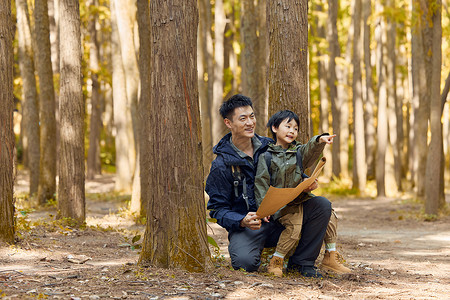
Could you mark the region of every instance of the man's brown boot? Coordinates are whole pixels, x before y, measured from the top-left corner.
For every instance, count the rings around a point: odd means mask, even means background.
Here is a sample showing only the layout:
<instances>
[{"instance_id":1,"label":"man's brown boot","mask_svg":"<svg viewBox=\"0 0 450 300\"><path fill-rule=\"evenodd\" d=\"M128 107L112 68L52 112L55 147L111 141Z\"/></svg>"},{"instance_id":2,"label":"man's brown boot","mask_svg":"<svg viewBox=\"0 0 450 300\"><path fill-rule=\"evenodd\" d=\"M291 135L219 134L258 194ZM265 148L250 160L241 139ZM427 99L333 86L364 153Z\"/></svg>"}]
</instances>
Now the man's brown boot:
<instances>
[{"instance_id":1,"label":"man's brown boot","mask_svg":"<svg viewBox=\"0 0 450 300\"><path fill-rule=\"evenodd\" d=\"M268 273L274 274L274 275L278 277L282 277L283 271L284 259L280 257L274 255L270 261L268 268Z\"/></svg>"},{"instance_id":2,"label":"man's brown boot","mask_svg":"<svg viewBox=\"0 0 450 300\"><path fill-rule=\"evenodd\" d=\"M343 264L339 262L338 258L338 254L337 251L325 251L324 257L321 264L321 269L327 272L333 272L339 274L351 273L351 270L343 265Z\"/></svg>"}]
</instances>

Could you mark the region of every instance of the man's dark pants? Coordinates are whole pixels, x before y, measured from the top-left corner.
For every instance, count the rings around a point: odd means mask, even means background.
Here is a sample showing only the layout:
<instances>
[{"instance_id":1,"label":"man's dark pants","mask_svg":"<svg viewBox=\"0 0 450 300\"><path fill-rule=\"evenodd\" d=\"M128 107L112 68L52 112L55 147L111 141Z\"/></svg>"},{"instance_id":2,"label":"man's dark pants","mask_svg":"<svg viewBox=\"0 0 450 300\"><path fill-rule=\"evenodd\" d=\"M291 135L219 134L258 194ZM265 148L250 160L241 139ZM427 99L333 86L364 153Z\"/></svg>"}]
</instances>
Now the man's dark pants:
<instances>
[{"instance_id":1,"label":"man's dark pants","mask_svg":"<svg viewBox=\"0 0 450 300\"><path fill-rule=\"evenodd\" d=\"M323 197L314 197L303 203L303 221L301 238L297 247L294 253L289 259L288 269L292 265L313 266L320 252L324 237L331 213L331 202L327 199ZM229 233L229 246L228 248L233 268L238 269L242 268L247 271L256 271L261 263L260 258L263 248L270 247L275 247L281 233L285 228L275 220L268 223L263 221L260 230L253 230L246 228L242 231L238 231Z\"/></svg>"}]
</instances>

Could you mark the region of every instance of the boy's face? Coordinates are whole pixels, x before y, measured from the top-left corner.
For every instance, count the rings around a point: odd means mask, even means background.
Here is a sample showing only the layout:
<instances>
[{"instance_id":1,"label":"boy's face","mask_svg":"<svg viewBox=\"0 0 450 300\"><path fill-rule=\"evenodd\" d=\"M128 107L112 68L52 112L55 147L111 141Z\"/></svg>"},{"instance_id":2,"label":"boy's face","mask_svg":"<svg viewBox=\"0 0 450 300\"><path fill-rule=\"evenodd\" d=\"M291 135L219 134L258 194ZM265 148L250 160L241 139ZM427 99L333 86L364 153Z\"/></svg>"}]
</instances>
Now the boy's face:
<instances>
[{"instance_id":1,"label":"boy's face","mask_svg":"<svg viewBox=\"0 0 450 300\"><path fill-rule=\"evenodd\" d=\"M286 148L294 141L295 141L298 135L298 126L297 122L293 119L288 122L288 119L284 119L280 124L278 128L273 127L272 125L272 131L275 132L277 140L275 144L280 145L284 148Z\"/></svg>"},{"instance_id":2,"label":"boy's face","mask_svg":"<svg viewBox=\"0 0 450 300\"><path fill-rule=\"evenodd\" d=\"M233 115L229 118L224 119L226 126L231 129L231 132L233 136L238 138L242 137L246 137L251 138L254 136L254 132L256 120L253 110L251 106L245 106L243 107L239 107L235 109Z\"/></svg>"}]
</instances>

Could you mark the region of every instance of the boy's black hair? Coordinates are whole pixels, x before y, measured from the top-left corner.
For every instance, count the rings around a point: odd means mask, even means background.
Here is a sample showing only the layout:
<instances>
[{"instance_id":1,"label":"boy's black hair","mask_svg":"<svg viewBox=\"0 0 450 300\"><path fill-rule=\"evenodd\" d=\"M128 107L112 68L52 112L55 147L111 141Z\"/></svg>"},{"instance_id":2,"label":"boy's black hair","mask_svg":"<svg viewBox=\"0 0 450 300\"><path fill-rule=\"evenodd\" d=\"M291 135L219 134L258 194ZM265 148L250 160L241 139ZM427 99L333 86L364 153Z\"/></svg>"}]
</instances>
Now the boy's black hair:
<instances>
[{"instance_id":1,"label":"boy's black hair","mask_svg":"<svg viewBox=\"0 0 450 300\"><path fill-rule=\"evenodd\" d=\"M271 132L274 140L276 141L276 133L272 131L272 126L276 128L278 128L281 123L282 123L286 118L288 123L289 122L293 119L295 120L298 126L299 126L300 123L299 118L297 114L289 110L281 110L283 111L279 111L272 115L267 124L267 126Z\"/></svg>"},{"instance_id":2,"label":"boy's black hair","mask_svg":"<svg viewBox=\"0 0 450 300\"><path fill-rule=\"evenodd\" d=\"M228 118L229 120L231 116L236 108L241 107L249 106L253 108L252 100L248 97L240 94L236 94L229 98L227 101L223 102L219 110L220 114L223 118L223 119Z\"/></svg>"}]
</instances>

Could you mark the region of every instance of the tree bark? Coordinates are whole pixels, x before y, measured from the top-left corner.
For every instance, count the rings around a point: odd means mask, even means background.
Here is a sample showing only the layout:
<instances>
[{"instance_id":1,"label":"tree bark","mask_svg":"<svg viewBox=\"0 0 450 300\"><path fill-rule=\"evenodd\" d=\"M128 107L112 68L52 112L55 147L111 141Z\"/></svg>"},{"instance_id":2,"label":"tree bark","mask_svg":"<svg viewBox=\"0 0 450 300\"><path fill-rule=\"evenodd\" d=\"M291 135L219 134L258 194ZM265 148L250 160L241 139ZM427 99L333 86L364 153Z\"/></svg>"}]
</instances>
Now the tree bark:
<instances>
[{"instance_id":1,"label":"tree bark","mask_svg":"<svg viewBox=\"0 0 450 300\"><path fill-rule=\"evenodd\" d=\"M114 123L116 130L115 144L116 150L116 177L115 190L128 193L132 191L132 180L133 170L128 151L128 146L134 142L130 139L129 130L131 122L131 115L130 110L127 104L126 81L121 54L120 42L116 18L112 17L111 20L111 26L112 30L111 35L111 44L112 74L114 117ZM111 3L111 15L114 15L116 10L114 2L113 0Z\"/></svg>"},{"instance_id":2,"label":"tree bark","mask_svg":"<svg viewBox=\"0 0 450 300\"><path fill-rule=\"evenodd\" d=\"M13 82L13 68L14 64L13 39L14 33L11 12L11 1L7 0L0 0L0 96L0 164L2 167L0 169L0 244L6 243L10 244L14 243L15 234L14 221L14 180L13 176L14 162L14 149L15 141L13 129L13 111L14 107Z\"/></svg>"},{"instance_id":3,"label":"tree bark","mask_svg":"<svg viewBox=\"0 0 450 300\"><path fill-rule=\"evenodd\" d=\"M215 13L214 24L215 28L214 51L214 63L213 86L213 90L211 110L212 124L212 137L213 145L217 144L226 131L227 130L221 118L218 114L219 109L223 101L223 91L224 93L223 84L224 60L224 37L226 22L226 18L222 0L215 0Z\"/></svg>"},{"instance_id":4,"label":"tree bark","mask_svg":"<svg viewBox=\"0 0 450 300\"><path fill-rule=\"evenodd\" d=\"M371 0L363 0L363 29L364 27L363 39L365 75L365 84L364 119L366 156L367 172L367 179L375 179L375 161L376 139L374 138L376 135L375 121L374 120L376 103L375 102L375 96L373 88L371 54L370 42L371 40L371 30L369 22L369 18L372 13Z\"/></svg>"},{"instance_id":5,"label":"tree bark","mask_svg":"<svg viewBox=\"0 0 450 300\"><path fill-rule=\"evenodd\" d=\"M81 71L81 42L79 4L77 0L60 0L60 14L61 18L60 27L60 34L64 37L64 41L60 45L61 65L60 63L61 78L60 83L61 87L60 98L60 141L59 172L58 201L59 217L74 219L79 225L85 221L85 176L84 153L84 122L85 108L83 99Z\"/></svg>"},{"instance_id":6,"label":"tree bark","mask_svg":"<svg viewBox=\"0 0 450 300\"><path fill-rule=\"evenodd\" d=\"M204 271L209 269L211 265L206 233L205 213L205 203L203 197L203 175L200 119L198 97L196 50L198 17L196 0L175 0L171 2L155 0L150 3L151 32L152 38L151 61L151 79L152 83L151 100L151 110L144 112L144 117L151 126L142 129L145 137L154 141L149 149L141 151L146 154L143 168L153 167L152 178L154 178L153 193L143 195L150 203L147 216L147 224L140 262L166 268L181 268L190 271Z\"/></svg>"},{"instance_id":7,"label":"tree bark","mask_svg":"<svg viewBox=\"0 0 450 300\"><path fill-rule=\"evenodd\" d=\"M260 134L264 134L266 128L265 117L265 85L263 71L264 73L264 63L261 62L261 55L260 51L264 51L266 49L260 47L261 43L260 40L261 36L257 34L262 31L260 30L258 21L259 17L258 10L258 5L262 5L252 0L243 0L241 3L241 36L243 47L241 55L242 61L241 63L242 67L242 91L244 95L249 96L252 100L257 122L256 125L256 132Z\"/></svg>"},{"instance_id":8,"label":"tree bark","mask_svg":"<svg viewBox=\"0 0 450 300\"><path fill-rule=\"evenodd\" d=\"M39 116L38 97L36 88L36 84L34 62L32 46L33 43L30 26L28 7L26 0L17 0L16 5L18 29L19 59L20 72L23 80L22 107L23 137L22 136L23 149L26 160L26 164L30 172L30 195L36 194L38 190L39 178L39 162L40 158L39 141Z\"/></svg>"},{"instance_id":9,"label":"tree bark","mask_svg":"<svg viewBox=\"0 0 450 300\"><path fill-rule=\"evenodd\" d=\"M353 56L352 60L353 68L353 81L352 85L353 93L353 127L354 145L353 150L354 154L353 169L353 187L358 189L358 191L364 193L366 184L366 178L367 174L366 167L365 142L364 129L364 112L362 94L362 84L361 65L362 47L363 45L361 35L361 21L362 5L361 0L355 0L353 20L354 31L353 48Z\"/></svg>"},{"instance_id":10,"label":"tree bark","mask_svg":"<svg viewBox=\"0 0 450 300\"><path fill-rule=\"evenodd\" d=\"M55 104L55 95L51 57L51 46L49 38L50 33L47 1L36 1L34 14L35 18L35 33L38 38L36 39L37 71L39 76L40 92L39 104L40 120L40 166L38 194L38 200L41 205L47 202L47 200L54 198L56 191L56 169L57 155Z\"/></svg>"},{"instance_id":11,"label":"tree bark","mask_svg":"<svg viewBox=\"0 0 450 300\"><path fill-rule=\"evenodd\" d=\"M97 23L97 14L91 7L93 8L97 5L96 0L89 0L86 4L90 13L89 15L90 19L88 25L88 29L90 37L89 46L90 46L89 57L89 61L91 82L91 90L90 105L91 109L89 137L89 146L87 158L87 179L93 179L97 175L101 174L100 142L100 136L102 128L102 120L101 115L103 106L101 102L102 100L99 80L98 75L100 68L99 62L100 58L99 43L97 37L97 31L96 27Z\"/></svg>"},{"instance_id":12,"label":"tree bark","mask_svg":"<svg viewBox=\"0 0 450 300\"><path fill-rule=\"evenodd\" d=\"M308 12L308 2L305 0L300 1L288 0L281 1L270 1L267 5L267 20L269 31L269 51L270 61L268 74L269 96L269 116L282 109L288 109L297 113L300 119L298 139L303 143L307 142L310 137L310 112L308 82L308 22L307 18Z\"/></svg>"},{"instance_id":13,"label":"tree bark","mask_svg":"<svg viewBox=\"0 0 450 300\"><path fill-rule=\"evenodd\" d=\"M388 142L387 111L387 99L386 76L386 69L384 61L383 45L385 41L385 22L383 16L377 18L377 25L375 31L375 37L377 44L377 66L378 88L378 102L377 125L377 144L376 173L377 195L379 197L386 197L385 184L385 176L386 172L385 168L386 160L386 151ZM377 12L382 10L381 4L377 3L376 6Z\"/></svg>"},{"instance_id":14,"label":"tree bark","mask_svg":"<svg viewBox=\"0 0 450 300\"><path fill-rule=\"evenodd\" d=\"M441 81L442 45L442 27L441 14L442 4L441 0L436 1L428 1L428 7L429 11L428 16L431 17L432 25L431 31L432 35L431 54L432 52L431 63L431 79L428 84L430 91L430 105L431 109L430 114L431 138L429 146L426 165L425 183L425 213L437 215L440 206L441 190L445 189L441 183L441 165L443 160L442 155L443 140L441 119L442 115L441 104L440 85Z\"/></svg>"}]
</instances>

